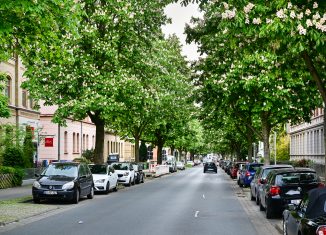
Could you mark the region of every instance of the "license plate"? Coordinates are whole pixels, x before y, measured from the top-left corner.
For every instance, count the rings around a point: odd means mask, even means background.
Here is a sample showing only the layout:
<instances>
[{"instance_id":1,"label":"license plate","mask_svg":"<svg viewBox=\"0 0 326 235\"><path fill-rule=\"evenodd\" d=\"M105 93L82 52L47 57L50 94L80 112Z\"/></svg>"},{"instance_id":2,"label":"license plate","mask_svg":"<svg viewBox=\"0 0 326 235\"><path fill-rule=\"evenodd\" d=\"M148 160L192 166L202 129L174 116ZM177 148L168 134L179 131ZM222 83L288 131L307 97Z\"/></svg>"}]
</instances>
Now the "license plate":
<instances>
[{"instance_id":1,"label":"license plate","mask_svg":"<svg viewBox=\"0 0 326 235\"><path fill-rule=\"evenodd\" d=\"M299 205L301 201L302 200L299 199L295 200L291 200L291 204Z\"/></svg>"},{"instance_id":2,"label":"license plate","mask_svg":"<svg viewBox=\"0 0 326 235\"><path fill-rule=\"evenodd\" d=\"M55 195L58 193L55 191L44 191L44 194L49 195Z\"/></svg>"}]
</instances>

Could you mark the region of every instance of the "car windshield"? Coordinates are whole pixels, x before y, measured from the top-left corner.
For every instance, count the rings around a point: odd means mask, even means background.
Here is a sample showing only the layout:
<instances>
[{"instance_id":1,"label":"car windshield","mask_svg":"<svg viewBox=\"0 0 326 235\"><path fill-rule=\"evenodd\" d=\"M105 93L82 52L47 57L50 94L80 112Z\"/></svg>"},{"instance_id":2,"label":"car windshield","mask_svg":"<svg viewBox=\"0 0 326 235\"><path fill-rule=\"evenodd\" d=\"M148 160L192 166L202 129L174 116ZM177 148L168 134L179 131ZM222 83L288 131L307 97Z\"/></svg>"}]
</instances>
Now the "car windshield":
<instances>
[{"instance_id":1,"label":"car windshield","mask_svg":"<svg viewBox=\"0 0 326 235\"><path fill-rule=\"evenodd\" d=\"M286 173L278 175L277 174L276 181L277 185L284 185L291 184L306 183L310 183L317 182L318 180L316 173L312 172L288 172L290 173Z\"/></svg>"},{"instance_id":2,"label":"car windshield","mask_svg":"<svg viewBox=\"0 0 326 235\"><path fill-rule=\"evenodd\" d=\"M112 165L115 170L129 170L129 163L115 163Z\"/></svg>"},{"instance_id":3,"label":"car windshield","mask_svg":"<svg viewBox=\"0 0 326 235\"><path fill-rule=\"evenodd\" d=\"M107 166L105 165L89 165L90 169L92 174L107 174Z\"/></svg>"},{"instance_id":4,"label":"car windshield","mask_svg":"<svg viewBox=\"0 0 326 235\"><path fill-rule=\"evenodd\" d=\"M62 176L73 177L77 177L78 175L78 169L77 165L69 164L51 164L43 171L42 175L47 176Z\"/></svg>"}]
</instances>

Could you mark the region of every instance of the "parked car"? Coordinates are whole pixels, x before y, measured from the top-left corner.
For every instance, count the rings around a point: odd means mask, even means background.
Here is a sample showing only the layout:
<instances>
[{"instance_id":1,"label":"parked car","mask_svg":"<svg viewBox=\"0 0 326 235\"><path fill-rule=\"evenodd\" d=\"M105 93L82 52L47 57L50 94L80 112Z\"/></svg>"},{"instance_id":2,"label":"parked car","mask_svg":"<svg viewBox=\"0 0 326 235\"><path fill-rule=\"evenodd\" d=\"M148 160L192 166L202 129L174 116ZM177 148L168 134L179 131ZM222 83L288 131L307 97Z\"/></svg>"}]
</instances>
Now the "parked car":
<instances>
[{"instance_id":1,"label":"parked car","mask_svg":"<svg viewBox=\"0 0 326 235\"><path fill-rule=\"evenodd\" d=\"M89 167L93 175L93 178L95 191L109 193L110 190L118 191L118 176L113 167L105 164L89 164Z\"/></svg>"},{"instance_id":2,"label":"parked car","mask_svg":"<svg viewBox=\"0 0 326 235\"><path fill-rule=\"evenodd\" d=\"M233 162L229 161L226 163L226 164L224 169L227 174L230 175L231 173L231 169L233 165Z\"/></svg>"},{"instance_id":3,"label":"parked car","mask_svg":"<svg viewBox=\"0 0 326 235\"><path fill-rule=\"evenodd\" d=\"M38 178L34 182L32 188L33 202L38 203L43 199L62 199L71 201L77 204L79 201L80 197L85 196L91 200L94 196L94 188L93 177L91 172L87 164L74 162L58 162L49 164L47 168L39 175L34 175Z\"/></svg>"},{"instance_id":4,"label":"parked car","mask_svg":"<svg viewBox=\"0 0 326 235\"><path fill-rule=\"evenodd\" d=\"M194 161L187 161L187 165L191 165L193 167L195 165Z\"/></svg>"},{"instance_id":5,"label":"parked car","mask_svg":"<svg viewBox=\"0 0 326 235\"><path fill-rule=\"evenodd\" d=\"M291 168L293 168L293 166L289 165L285 165L279 164L281 165L270 165L262 166L257 170L253 179L250 184L250 190L251 200L255 200L257 205L259 205L259 189L261 186L262 185L261 182L266 179L267 176L270 171L274 169Z\"/></svg>"},{"instance_id":6,"label":"parked car","mask_svg":"<svg viewBox=\"0 0 326 235\"><path fill-rule=\"evenodd\" d=\"M118 182L121 184L128 186L134 185L135 183L135 172L133 166L131 162L119 162L115 163L112 163L111 165L114 169L116 172L118 176Z\"/></svg>"},{"instance_id":7,"label":"parked car","mask_svg":"<svg viewBox=\"0 0 326 235\"><path fill-rule=\"evenodd\" d=\"M236 179L237 178L237 174L240 166L240 164L246 164L243 162L234 162L231 168L230 169L230 176L232 179Z\"/></svg>"},{"instance_id":8,"label":"parked car","mask_svg":"<svg viewBox=\"0 0 326 235\"><path fill-rule=\"evenodd\" d=\"M305 196L299 205L291 204L288 205L288 209L284 210L283 215L283 234L290 235L299 235L297 234L305 235L314 234L318 235L322 235L326 234L326 187L322 188L318 188L310 190Z\"/></svg>"},{"instance_id":9,"label":"parked car","mask_svg":"<svg viewBox=\"0 0 326 235\"><path fill-rule=\"evenodd\" d=\"M179 161L176 163L176 165L178 170L185 170L185 166L183 162Z\"/></svg>"},{"instance_id":10,"label":"parked car","mask_svg":"<svg viewBox=\"0 0 326 235\"><path fill-rule=\"evenodd\" d=\"M217 173L217 167L215 163L213 162L207 162L204 164L204 168L203 172L205 173L208 172L208 171Z\"/></svg>"},{"instance_id":11,"label":"parked car","mask_svg":"<svg viewBox=\"0 0 326 235\"><path fill-rule=\"evenodd\" d=\"M260 163L248 163L240 170L239 171L239 176L238 183L240 187L245 187L250 186L250 184L252 180L253 179L256 172L258 168L264 165Z\"/></svg>"},{"instance_id":12,"label":"parked car","mask_svg":"<svg viewBox=\"0 0 326 235\"><path fill-rule=\"evenodd\" d=\"M293 169L276 169L271 171L266 178L262 183L263 185L259 193L260 197L260 210L266 210L266 218L271 218L275 215L281 215L287 204L292 203L299 203L303 197L303 195L312 189L317 188L321 185L321 181L317 175L315 170L308 168L297 168Z\"/></svg>"},{"instance_id":13,"label":"parked car","mask_svg":"<svg viewBox=\"0 0 326 235\"><path fill-rule=\"evenodd\" d=\"M239 185L240 181L241 180L239 180L241 172L243 171L246 165L246 163L241 163L239 166L239 168L237 172L237 177L236 177L238 185L240 186L240 183Z\"/></svg>"},{"instance_id":14,"label":"parked car","mask_svg":"<svg viewBox=\"0 0 326 235\"><path fill-rule=\"evenodd\" d=\"M177 171L177 169L176 162L174 161L166 161L165 164L169 166L169 172L172 173Z\"/></svg>"},{"instance_id":15,"label":"parked car","mask_svg":"<svg viewBox=\"0 0 326 235\"><path fill-rule=\"evenodd\" d=\"M144 180L145 176L143 170L144 167L142 163L134 163L132 164L135 172L135 182L136 184L143 183L144 183Z\"/></svg>"}]
</instances>

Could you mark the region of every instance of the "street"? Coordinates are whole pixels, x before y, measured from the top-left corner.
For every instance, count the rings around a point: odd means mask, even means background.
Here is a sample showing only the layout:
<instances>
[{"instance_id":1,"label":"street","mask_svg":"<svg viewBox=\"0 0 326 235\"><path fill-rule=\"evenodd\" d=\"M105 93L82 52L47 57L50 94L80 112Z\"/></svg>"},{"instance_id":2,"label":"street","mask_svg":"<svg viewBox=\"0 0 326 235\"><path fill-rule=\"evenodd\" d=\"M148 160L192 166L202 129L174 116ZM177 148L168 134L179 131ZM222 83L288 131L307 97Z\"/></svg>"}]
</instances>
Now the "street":
<instances>
[{"instance_id":1,"label":"street","mask_svg":"<svg viewBox=\"0 0 326 235\"><path fill-rule=\"evenodd\" d=\"M82 199L79 204L69 206L58 213L40 216L26 221L20 222L0 228L0 233L7 234L102 234L163 234L219 234L223 235L232 234L262 234L266 232L270 234L279 234L274 227L264 225L265 218L260 215L261 219L257 220L253 212L244 204L235 189L233 181L219 168L217 174L211 173L203 174L202 165L191 169L162 177L142 184L123 189L117 192L112 192L108 195L95 195L94 200Z\"/></svg>"}]
</instances>

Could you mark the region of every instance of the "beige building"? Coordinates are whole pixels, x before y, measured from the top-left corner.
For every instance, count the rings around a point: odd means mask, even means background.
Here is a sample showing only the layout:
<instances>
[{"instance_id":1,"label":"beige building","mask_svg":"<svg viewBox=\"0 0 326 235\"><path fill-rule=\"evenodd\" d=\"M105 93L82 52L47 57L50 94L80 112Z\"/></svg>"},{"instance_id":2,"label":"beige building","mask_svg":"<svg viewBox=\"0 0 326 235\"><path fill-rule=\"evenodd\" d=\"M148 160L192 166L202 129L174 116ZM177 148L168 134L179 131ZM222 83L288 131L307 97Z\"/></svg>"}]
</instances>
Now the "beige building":
<instances>
[{"instance_id":1,"label":"beige building","mask_svg":"<svg viewBox=\"0 0 326 235\"><path fill-rule=\"evenodd\" d=\"M52 106L41 106L40 110L33 110L34 104L27 91L21 88L22 82L26 80L23 76L25 69L20 59L12 59L7 62L0 63L0 71L6 74L7 78L4 91L9 100L8 105L12 115L8 118L0 118L0 125L5 124L12 124L19 128L25 128L29 125L34 131L35 157L38 162L58 160L66 160L70 161L81 156L82 152L86 150L94 149L95 145L95 138L96 128L89 118L82 121L75 121L67 118L67 127L60 127L51 121L53 117L56 107ZM106 131L104 143L104 162L110 153L120 153L120 161L132 161L135 159L134 148L134 144L126 142L113 134Z\"/></svg>"}]
</instances>

